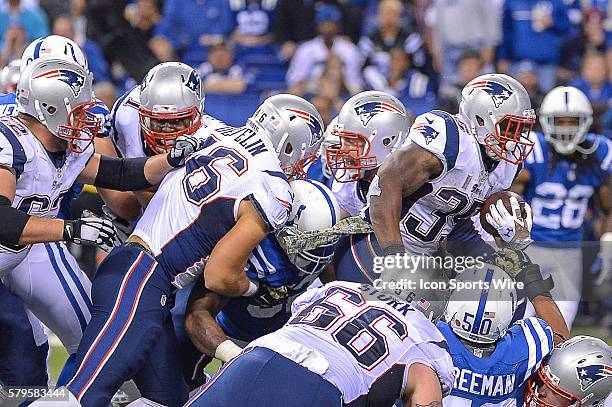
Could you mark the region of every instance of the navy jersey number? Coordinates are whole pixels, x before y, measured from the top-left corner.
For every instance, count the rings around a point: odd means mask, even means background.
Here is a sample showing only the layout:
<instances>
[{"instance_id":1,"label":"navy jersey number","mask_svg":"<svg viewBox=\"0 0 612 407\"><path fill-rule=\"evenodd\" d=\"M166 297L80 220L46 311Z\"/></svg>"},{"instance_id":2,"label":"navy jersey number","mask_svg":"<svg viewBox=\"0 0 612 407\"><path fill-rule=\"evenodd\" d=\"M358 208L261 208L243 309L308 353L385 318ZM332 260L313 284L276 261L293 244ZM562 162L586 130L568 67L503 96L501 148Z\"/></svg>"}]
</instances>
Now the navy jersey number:
<instances>
[{"instance_id":1,"label":"navy jersey number","mask_svg":"<svg viewBox=\"0 0 612 407\"><path fill-rule=\"evenodd\" d=\"M198 205L202 205L210 201L220 191L221 185L221 176L219 170L220 166L226 166L232 170L238 177L246 172L248 168L248 164L247 159L234 149L220 146L212 151L209 155L198 155L188 160L186 164L186 174L183 180L183 188L190 202Z\"/></svg>"},{"instance_id":2,"label":"navy jersey number","mask_svg":"<svg viewBox=\"0 0 612 407\"><path fill-rule=\"evenodd\" d=\"M357 361L361 367L367 370L373 370L389 353L388 339L392 334L401 340L406 338L408 333L406 324L400 319L386 309L367 304L360 293L343 287L333 287L327 291L326 297L316 301L293 318L288 324L305 324L321 330L330 330L334 327L331 334L336 342L346 349ZM347 313L346 311L352 308L357 308L357 313ZM347 309L342 308L345 303Z\"/></svg>"},{"instance_id":3,"label":"navy jersey number","mask_svg":"<svg viewBox=\"0 0 612 407\"><path fill-rule=\"evenodd\" d=\"M469 208L470 200L467 194L459 190L452 188L440 188L435 195L445 202L450 205L454 205L453 209L447 212L437 209L433 210L431 214L435 220L428 229L424 230L421 228L425 220L411 213L410 213L402 220L407 231L419 240L425 242L430 242L436 240L448 219L454 224L460 219L473 216L479 209L482 203L478 201L474 202Z\"/></svg>"}]
</instances>

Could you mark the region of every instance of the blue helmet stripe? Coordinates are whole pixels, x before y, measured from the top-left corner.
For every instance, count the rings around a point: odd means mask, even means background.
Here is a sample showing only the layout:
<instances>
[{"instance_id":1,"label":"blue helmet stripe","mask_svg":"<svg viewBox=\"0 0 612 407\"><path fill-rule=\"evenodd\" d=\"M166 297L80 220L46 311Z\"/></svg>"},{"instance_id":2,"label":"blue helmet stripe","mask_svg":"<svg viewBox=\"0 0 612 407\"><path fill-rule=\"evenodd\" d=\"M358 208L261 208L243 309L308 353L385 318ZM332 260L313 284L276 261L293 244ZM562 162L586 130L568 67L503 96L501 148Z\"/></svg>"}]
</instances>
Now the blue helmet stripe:
<instances>
[{"instance_id":1,"label":"blue helmet stripe","mask_svg":"<svg viewBox=\"0 0 612 407\"><path fill-rule=\"evenodd\" d=\"M334 206L330 198L326 192L318 182L310 180L309 182L315 186L322 194L325 198L327 202L328 206L330 210L332 221L332 225L336 225L336 214L334 210Z\"/></svg>"},{"instance_id":2,"label":"blue helmet stripe","mask_svg":"<svg viewBox=\"0 0 612 407\"><path fill-rule=\"evenodd\" d=\"M475 334L478 334L481 325L482 319L484 313L488 295L488 289L486 287L490 286L494 272L494 269L488 269L485 279L485 286L482 291L475 319L471 332Z\"/></svg>"},{"instance_id":3,"label":"blue helmet stripe","mask_svg":"<svg viewBox=\"0 0 612 407\"><path fill-rule=\"evenodd\" d=\"M35 46L33 57L34 59L38 59L40 56L40 51L43 41L42 37L41 39L39 39Z\"/></svg>"}]
</instances>

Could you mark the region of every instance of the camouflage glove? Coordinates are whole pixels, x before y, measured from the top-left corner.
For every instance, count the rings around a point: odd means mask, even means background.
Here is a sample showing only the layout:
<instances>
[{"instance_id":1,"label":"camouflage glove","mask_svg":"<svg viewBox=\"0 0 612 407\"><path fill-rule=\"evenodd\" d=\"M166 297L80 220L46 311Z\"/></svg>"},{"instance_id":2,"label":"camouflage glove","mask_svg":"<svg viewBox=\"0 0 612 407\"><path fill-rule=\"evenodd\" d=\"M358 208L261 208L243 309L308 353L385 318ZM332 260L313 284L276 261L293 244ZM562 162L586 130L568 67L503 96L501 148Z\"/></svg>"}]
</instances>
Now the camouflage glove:
<instances>
[{"instance_id":1,"label":"camouflage glove","mask_svg":"<svg viewBox=\"0 0 612 407\"><path fill-rule=\"evenodd\" d=\"M259 282L259 287L257 293L251 297L261 307L268 308L277 305L287 298L290 290L287 286L273 287L267 285Z\"/></svg>"},{"instance_id":2,"label":"camouflage glove","mask_svg":"<svg viewBox=\"0 0 612 407\"><path fill-rule=\"evenodd\" d=\"M541 295L551 298L550 290L555 286L551 276L544 280L541 273L539 265L533 263L527 255L521 251L505 248L495 253L494 258L494 263L509 274L515 281L523 283L523 291L529 300Z\"/></svg>"}]
</instances>

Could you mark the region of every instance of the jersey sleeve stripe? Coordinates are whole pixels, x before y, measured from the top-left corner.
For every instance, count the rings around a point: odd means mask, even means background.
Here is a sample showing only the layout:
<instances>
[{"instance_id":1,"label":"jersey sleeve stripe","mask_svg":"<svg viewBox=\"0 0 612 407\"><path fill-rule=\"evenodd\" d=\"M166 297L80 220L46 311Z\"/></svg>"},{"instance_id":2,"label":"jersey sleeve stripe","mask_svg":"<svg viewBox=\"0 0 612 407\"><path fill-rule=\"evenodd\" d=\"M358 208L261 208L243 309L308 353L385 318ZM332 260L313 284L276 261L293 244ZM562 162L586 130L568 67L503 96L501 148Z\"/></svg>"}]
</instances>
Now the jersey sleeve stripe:
<instances>
[{"instance_id":1,"label":"jersey sleeve stripe","mask_svg":"<svg viewBox=\"0 0 612 407\"><path fill-rule=\"evenodd\" d=\"M523 381L525 381L531 376L533 369L537 362L536 357L536 344L534 340L530 330L528 326L526 325L524 320L522 320L517 322L521 327L523 331L525 339L527 343L528 347L528 362L525 371L525 375Z\"/></svg>"},{"instance_id":2,"label":"jersey sleeve stripe","mask_svg":"<svg viewBox=\"0 0 612 407\"><path fill-rule=\"evenodd\" d=\"M432 111L431 113L445 120L446 132L446 142L443 153L446 160L447 172L454 168L457 160L459 149L459 132L458 127L451 115L446 112L440 111Z\"/></svg>"},{"instance_id":3,"label":"jersey sleeve stripe","mask_svg":"<svg viewBox=\"0 0 612 407\"><path fill-rule=\"evenodd\" d=\"M541 356L537 363L536 370L543 359L551 351L553 344L553 336L551 328L543 321L539 319L534 317L530 317L527 322L532 325L536 332L538 341L536 341L536 345L539 341L541 348Z\"/></svg>"},{"instance_id":4,"label":"jersey sleeve stripe","mask_svg":"<svg viewBox=\"0 0 612 407\"><path fill-rule=\"evenodd\" d=\"M605 157L602 161L601 165L601 169L606 172L610 173L612 170L611 166L612 162L612 141L605 139L605 144L607 148L607 151Z\"/></svg>"},{"instance_id":5,"label":"jersey sleeve stripe","mask_svg":"<svg viewBox=\"0 0 612 407\"><path fill-rule=\"evenodd\" d=\"M23 147L13 132L4 124L0 122L0 131L11 145L13 157L12 158L12 167L16 173L17 180L24 171L24 166L27 160L27 156Z\"/></svg>"}]
</instances>

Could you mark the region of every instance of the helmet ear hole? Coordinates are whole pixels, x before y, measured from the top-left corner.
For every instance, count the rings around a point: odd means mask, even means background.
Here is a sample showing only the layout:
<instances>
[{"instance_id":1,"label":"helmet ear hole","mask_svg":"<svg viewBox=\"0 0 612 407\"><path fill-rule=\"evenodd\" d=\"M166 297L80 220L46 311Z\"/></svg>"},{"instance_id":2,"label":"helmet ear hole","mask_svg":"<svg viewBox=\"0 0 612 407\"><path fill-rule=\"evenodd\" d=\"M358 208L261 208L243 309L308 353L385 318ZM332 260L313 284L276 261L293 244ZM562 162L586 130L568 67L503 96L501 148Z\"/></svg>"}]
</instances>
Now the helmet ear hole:
<instances>
[{"instance_id":1,"label":"helmet ear hole","mask_svg":"<svg viewBox=\"0 0 612 407\"><path fill-rule=\"evenodd\" d=\"M290 155L293 151L293 147L291 143L287 143L284 150L285 154Z\"/></svg>"},{"instance_id":2,"label":"helmet ear hole","mask_svg":"<svg viewBox=\"0 0 612 407\"><path fill-rule=\"evenodd\" d=\"M53 106L48 106L47 109L46 109L49 114L53 114L58 110Z\"/></svg>"},{"instance_id":3,"label":"helmet ear hole","mask_svg":"<svg viewBox=\"0 0 612 407\"><path fill-rule=\"evenodd\" d=\"M382 140L382 141L383 146L387 146L396 138L394 137L387 137Z\"/></svg>"},{"instance_id":4,"label":"helmet ear hole","mask_svg":"<svg viewBox=\"0 0 612 407\"><path fill-rule=\"evenodd\" d=\"M483 118L477 115L476 114L476 118L478 125L483 126L484 126L485 122Z\"/></svg>"}]
</instances>

